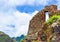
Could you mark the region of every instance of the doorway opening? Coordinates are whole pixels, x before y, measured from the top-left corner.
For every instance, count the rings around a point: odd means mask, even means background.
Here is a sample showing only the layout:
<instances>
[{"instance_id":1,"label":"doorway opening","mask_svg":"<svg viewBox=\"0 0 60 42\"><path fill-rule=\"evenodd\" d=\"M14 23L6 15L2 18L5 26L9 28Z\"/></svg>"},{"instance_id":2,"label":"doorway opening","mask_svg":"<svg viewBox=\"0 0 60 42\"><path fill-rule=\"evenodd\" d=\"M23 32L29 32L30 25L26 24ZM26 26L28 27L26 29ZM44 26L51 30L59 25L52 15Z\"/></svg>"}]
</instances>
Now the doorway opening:
<instances>
[{"instance_id":1,"label":"doorway opening","mask_svg":"<svg viewBox=\"0 0 60 42\"><path fill-rule=\"evenodd\" d=\"M45 20L46 22L49 18L49 15L47 11L45 14Z\"/></svg>"}]
</instances>

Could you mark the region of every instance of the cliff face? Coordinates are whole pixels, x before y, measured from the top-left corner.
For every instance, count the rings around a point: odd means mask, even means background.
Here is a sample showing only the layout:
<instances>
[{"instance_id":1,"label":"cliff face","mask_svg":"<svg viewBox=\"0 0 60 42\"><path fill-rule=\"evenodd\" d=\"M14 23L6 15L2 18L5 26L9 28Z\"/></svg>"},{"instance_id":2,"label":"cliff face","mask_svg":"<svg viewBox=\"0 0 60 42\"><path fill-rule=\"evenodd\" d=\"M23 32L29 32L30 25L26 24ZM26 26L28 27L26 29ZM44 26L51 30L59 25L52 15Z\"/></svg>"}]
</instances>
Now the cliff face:
<instances>
[{"instance_id":1,"label":"cliff face","mask_svg":"<svg viewBox=\"0 0 60 42\"><path fill-rule=\"evenodd\" d=\"M0 31L0 42L14 42L8 35Z\"/></svg>"},{"instance_id":2,"label":"cliff face","mask_svg":"<svg viewBox=\"0 0 60 42\"><path fill-rule=\"evenodd\" d=\"M51 5L49 6L45 6L45 8L37 13L32 19L33 20L30 20L28 33L27 37L31 39L34 38L38 37L37 36L37 33L41 30L43 30L45 19L45 13L48 12L49 16L50 17L56 14L57 12L57 15L60 15L60 10L57 10L57 6L55 5Z\"/></svg>"}]
</instances>

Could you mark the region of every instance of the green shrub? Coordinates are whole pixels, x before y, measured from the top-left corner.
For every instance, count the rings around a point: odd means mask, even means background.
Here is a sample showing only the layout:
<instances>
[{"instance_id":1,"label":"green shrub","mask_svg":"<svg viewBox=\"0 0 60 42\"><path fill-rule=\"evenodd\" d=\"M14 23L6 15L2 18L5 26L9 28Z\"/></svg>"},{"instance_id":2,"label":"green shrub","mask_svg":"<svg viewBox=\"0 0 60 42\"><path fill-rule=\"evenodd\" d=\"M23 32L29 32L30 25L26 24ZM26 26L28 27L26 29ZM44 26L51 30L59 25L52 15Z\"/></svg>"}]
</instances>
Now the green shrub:
<instances>
[{"instance_id":1,"label":"green shrub","mask_svg":"<svg viewBox=\"0 0 60 42\"><path fill-rule=\"evenodd\" d=\"M52 24L54 21L55 23L57 19L60 18L60 15L55 15L51 17L50 17L48 21L47 22L47 23Z\"/></svg>"}]
</instances>

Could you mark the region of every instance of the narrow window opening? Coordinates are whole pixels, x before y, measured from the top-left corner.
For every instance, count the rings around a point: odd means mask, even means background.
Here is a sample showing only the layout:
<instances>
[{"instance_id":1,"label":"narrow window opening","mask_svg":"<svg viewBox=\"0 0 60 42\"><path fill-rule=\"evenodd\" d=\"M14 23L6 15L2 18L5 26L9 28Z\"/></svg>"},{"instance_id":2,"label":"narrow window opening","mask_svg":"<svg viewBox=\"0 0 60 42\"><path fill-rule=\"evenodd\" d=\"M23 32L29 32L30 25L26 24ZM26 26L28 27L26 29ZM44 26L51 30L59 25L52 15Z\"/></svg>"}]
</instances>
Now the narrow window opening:
<instances>
[{"instance_id":1,"label":"narrow window opening","mask_svg":"<svg viewBox=\"0 0 60 42\"><path fill-rule=\"evenodd\" d=\"M45 14L45 20L46 22L49 18L49 15L47 11Z\"/></svg>"}]
</instances>

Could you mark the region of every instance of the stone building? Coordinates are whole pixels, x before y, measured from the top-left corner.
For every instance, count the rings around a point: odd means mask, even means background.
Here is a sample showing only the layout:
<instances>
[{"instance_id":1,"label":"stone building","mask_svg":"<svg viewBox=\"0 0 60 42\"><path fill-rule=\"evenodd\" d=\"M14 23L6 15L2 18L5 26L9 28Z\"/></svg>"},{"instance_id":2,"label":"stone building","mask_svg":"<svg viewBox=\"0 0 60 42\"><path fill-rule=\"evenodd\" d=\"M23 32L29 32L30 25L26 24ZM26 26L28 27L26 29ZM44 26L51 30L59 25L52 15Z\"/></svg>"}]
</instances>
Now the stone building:
<instances>
[{"instance_id":1,"label":"stone building","mask_svg":"<svg viewBox=\"0 0 60 42\"><path fill-rule=\"evenodd\" d=\"M37 33L42 30L43 26L44 27L43 23L45 22L46 16L46 12L48 12L49 16L50 17L56 14L57 12L59 15L60 11L60 10L57 10L57 6L55 5L51 5L49 6L45 6L45 8L37 13L34 17L30 20L28 33L27 36L28 39L36 39L37 37Z\"/></svg>"}]
</instances>

